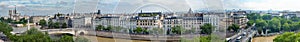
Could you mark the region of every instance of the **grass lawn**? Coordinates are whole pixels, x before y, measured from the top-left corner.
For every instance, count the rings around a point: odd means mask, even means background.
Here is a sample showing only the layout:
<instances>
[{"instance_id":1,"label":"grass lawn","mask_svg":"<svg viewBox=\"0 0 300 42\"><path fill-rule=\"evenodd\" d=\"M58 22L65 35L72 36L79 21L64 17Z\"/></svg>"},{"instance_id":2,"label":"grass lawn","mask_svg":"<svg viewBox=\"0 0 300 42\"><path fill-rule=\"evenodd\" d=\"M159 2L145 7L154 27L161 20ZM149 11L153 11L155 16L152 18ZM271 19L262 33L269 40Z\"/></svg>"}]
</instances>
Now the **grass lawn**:
<instances>
[{"instance_id":1,"label":"grass lawn","mask_svg":"<svg viewBox=\"0 0 300 42\"><path fill-rule=\"evenodd\" d=\"M256 37L251 41L256 42L273 42L273 38L274 39L279 35L273 35L275 36L262 37Z\"/></svg>"}]
</instances>

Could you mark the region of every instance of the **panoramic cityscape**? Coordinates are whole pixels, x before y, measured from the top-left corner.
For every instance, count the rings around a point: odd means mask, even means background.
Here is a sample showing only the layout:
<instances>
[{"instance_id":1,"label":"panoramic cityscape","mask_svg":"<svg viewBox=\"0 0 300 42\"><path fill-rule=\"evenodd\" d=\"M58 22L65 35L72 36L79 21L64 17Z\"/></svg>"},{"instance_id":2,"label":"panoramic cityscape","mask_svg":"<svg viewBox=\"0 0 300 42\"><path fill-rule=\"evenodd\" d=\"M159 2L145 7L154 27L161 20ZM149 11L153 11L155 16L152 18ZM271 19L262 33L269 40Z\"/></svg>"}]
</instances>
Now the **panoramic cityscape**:
<instances>
[{"instance_id":1,"label":"panoramic cityscape","mask_svg":"<svg viewBox=\"0 0 300 42\"><path fill-rule=\"evenodd\" d=\"M299 0L0 0L0 42L300 42L300 33L298 33L300 28L300 8L296 4Z\"/></svg>"}]
</instances>

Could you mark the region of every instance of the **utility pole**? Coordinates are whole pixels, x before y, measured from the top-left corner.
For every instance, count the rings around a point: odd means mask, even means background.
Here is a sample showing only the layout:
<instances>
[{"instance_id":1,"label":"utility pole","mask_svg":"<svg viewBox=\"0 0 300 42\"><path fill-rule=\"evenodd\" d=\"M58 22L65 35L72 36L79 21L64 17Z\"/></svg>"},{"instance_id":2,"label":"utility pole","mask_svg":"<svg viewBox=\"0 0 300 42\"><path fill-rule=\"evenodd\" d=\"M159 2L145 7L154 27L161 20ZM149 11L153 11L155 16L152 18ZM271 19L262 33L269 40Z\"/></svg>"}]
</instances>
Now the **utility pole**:
<instances>
[{"instance_id":1,"label":"utility pole","mask_svg":"<svg viewBox=\"0 0 300 42\"><path fill-rule=\"evenodd\" d=\"M27 18L27 29L30 30L29 18L28 20Z\"/></svg>"}]
</instances>

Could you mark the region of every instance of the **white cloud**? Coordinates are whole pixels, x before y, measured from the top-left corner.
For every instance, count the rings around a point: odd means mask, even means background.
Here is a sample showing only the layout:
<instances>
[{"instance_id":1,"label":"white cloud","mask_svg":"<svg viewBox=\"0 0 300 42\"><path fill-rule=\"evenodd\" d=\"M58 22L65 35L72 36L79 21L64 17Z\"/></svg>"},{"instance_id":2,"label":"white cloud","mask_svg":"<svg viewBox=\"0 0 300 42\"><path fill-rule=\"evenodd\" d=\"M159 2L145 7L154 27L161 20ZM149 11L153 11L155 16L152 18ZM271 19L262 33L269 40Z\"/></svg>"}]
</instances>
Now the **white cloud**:
<instances>
[{"instance_id":1,"label":"white cloud","mask_svg":"<svg viewBox=\"0 0 300 42\"><path fill-rule=\"evenodd\" d=\"M16 7L27 7L25 5L21 4L17 4Z\"/></svg>"},{"instance_id":2,"label":"white cloud","mask_svg":"<svg viewBox=\"0 0 300 42\"><path fill-rule=\"evenodd\" d=\"M191 7L191 8L195 10L202 9L206 8L204 2L203 4L203 0L187 0L187 2Z\"/></svg>"},{"instance_id":3,"label":"white cloud","mask_svg":"<svg viewBox=\"0 0 300 42\"><path fill-rule=\"evenodd\" d=\"M11 8L19 7L18 8L20 7L21 8L26 6L21 4L17 4L15 5L10 5L6 7Z\"/></svg>"},{"instance_id":4,"label":"white cloud","mask_svg":"<svg viewBox=\"0 0 300 42\"><path fill-rule=\"evenodd\" d=\"M6 7L10 8L14 8L16 6L12 5L10 5Z\"/></svg>"},{"instance_id":5,"label":"white cloud","mask_svg":"<svg viewBox=\"0 0 300 42\"><path fill-rule=\"evenodd\" d=\"M71 10L73 10L74 0L12 0L8 1L0 1L0 7L1 11L0 11L1 13L0 14L7 14L7 11L14 8L15 7L19 8L17 9L20 13L25 14L32 14L36 15L38 14L42 15L53 14L58 12L63 13L70 13Z\"/></svg>"},{"instance_id":6,"label":"white cloud","mask_svg":"<svg viewBox=\"0 0 300 42\"><path fill-rule=\"evenodd\" d=\"M237 9L241 8L240 5L241 7L242 0L222 0L223 4L224 4L224 8L229 9Z\"/></svg>"},{"instance_id":7,"label":"white cloud","mask_svg":"<svg viewBox=\"0 0 300 42\"><path fill-rule=\"evenodd\" d=\"M100 0L77 0L76 4L75 2L75 7L71 7L76 9L73 9L76 11L74 12L81 13L86 13L93 12L97 10L98 2Z\"/></svg>"},{"instance_id":8,"label":"white cloud","mask_svg":"<svg viewBox=\"0 0 300 42\"><path fill-rule=\"evenodd\" d=\"M119 2L121 0L100 0L98 1L102 1L98 3L105 3L110 4Z\"/></svg>"},{"instance_id":9,"label":"white cloud","mask_svg":"<svg viewBox=\"0 0 300 42\"><path fill-rule=\"evenodd\" d=\"M0 1L0 6L4 6L9 4L2 2L1 3Z\"/></svg>"},{"instance_id":10,"label":"white cloud","mask_svg":"<svg viewBox=\"0 0 300 42\"><path fill-rule=\"evenodd\" d=\"M220 0L223 1L224 8L227 9L244 9L259 10L270 10L268 9L277 10L300 10L299 6L300 7L299 5L298 5L300 1L300 0ZM205 5L209 3L206 3L204 2ZM208 8L210 8L209 6Z\"/></svg>"},{"instance_id":11,"label":"white cloud","mask_svg":"<svg viewBox=\"0 0 300 42\"><path fill-rule=\"evenodd\" d=\"M77 0L77 2L74 1L76 0L25 0L15 1L12 0L8 1L0 1L0 9L5 12L6 12L6 10L13 8L15 4L18 8L20 7L27 8L34 11L41 12L41 13L49 11L53 12L57 13L58 12L67 13L74 12L71 10L76 10L76 12L80 13L84 13L93 12L99 9L102 10L102 13L129 13L134 11L136 10L140 11L137 8L142 7L145 12L146 11L148 10L153 11L165 10L163 7L173 11L186 11L190 8L194 9L192 10L205 9L247 9L266 10L270 10L268 9L277 10L300 10L298 3L300 2L300 0ZM151 3L149 4L154 3L157 5L145 5ZM141 6L145 6L147 7L143 7ZM50 12L48 13L51 14Z\"/></svg>"},{"instance_id":12,"label":"white cloud","mask_svg":"<svg viewBox=\"0 0 300 42\"><path fill-rule=\"evenodd\" d=\"M135 13L135 11L137 11L141 10L141 9L145 11L149 11L150 10L152 6L152 9L158 8L162 8L162 10L164 10L166 9L164 8L168 8L165 10L169 10L176 11L187 11L190 7L189 3L188 5L186 1L187 0L120 0L120 1L116 8L115 13ZM142 9L144 8L148 8L148 9ZM140 9L137 8L142 8ZM150 9L149 8L150 7Z\"/></svg>"}]
</instances>

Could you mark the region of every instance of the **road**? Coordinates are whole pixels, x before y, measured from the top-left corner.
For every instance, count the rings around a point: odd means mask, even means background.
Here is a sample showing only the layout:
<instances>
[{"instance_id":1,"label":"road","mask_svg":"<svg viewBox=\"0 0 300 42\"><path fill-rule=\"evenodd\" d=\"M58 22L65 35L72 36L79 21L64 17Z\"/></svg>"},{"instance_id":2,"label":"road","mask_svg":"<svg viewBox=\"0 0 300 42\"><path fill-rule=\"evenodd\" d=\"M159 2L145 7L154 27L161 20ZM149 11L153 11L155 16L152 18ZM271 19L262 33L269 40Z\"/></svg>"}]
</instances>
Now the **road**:
<instances>
[{"instance_id":1,"label":"road","mask_svg":"<svg viewBox=\"0 0 300 42\"><path fill-rule=\"evenodd\" d=\"M10 33L15 34L22 33L28 30L27 27L13 27L13 31Z\"/></svg>"},{"instance_id":2,"label":"road","mask_svg":"<svg viewBox=\"0 0 300 42\"><path fill-rule=\"evenodd\" d=\"M252 31L254 32L250 32L246 37L241 40L243 42L245 42L249 41L249 38L253 39L253 36L258 32L256 31ZM249 36L249 34L250 34L250 35ZM250 39L250 41L251 41L251 40Z\"/></svg>"},{"instance_id":3,"label":"road","mask_svg":"<svg viewBox=\"0 0 300 42\"><path fill-rule=\"evenodd\" d=\"M228 42L242 42L240 41L246 42L248 38L254 36L254 33L255 35L256 31L251 29L255 26L255 22L252 26L246 29L242 29L239 31L240 32L228 38L232 39ZM237 39L239 36L243 37L239 40ZM246 35L244 36L240 36L244 33L246 33ZM249 34L250 34L250 35L249 36Z\"/></svg>"}]
</instances>

